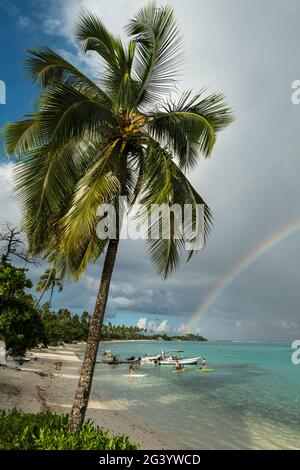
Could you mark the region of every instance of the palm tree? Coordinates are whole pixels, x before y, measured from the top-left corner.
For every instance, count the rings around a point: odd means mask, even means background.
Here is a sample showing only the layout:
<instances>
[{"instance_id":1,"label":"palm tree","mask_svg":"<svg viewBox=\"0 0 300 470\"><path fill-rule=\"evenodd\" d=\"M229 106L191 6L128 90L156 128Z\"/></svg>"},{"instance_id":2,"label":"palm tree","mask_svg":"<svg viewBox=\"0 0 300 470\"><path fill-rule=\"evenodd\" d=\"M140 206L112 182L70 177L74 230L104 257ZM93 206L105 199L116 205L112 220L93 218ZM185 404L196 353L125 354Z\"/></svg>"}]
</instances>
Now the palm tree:
<instances>
[{"instance_id":1,"label":"palm tree","mask_svg":"<svg viewBox=\"0 0 300 470\"><path fill-rule=\"evenodd\" d=\"M147 214L153 204L166 204L169 209L152 224L167 222L167 232L154 239L148 239L149 255L164 279L178 266L185 242L175 236L172 204L191 204L193 208L193 227L197 203L204 205L204 230L206 238L209 231L212 217L208 206L187 179L185 172L197 164L200 153L205 157L210 156L218 133L232 121L232 115L221 93L211 94L184 92L176 102L170 98L176 90L178 72L182 64L182 42L172 9L168 7L157 7L154 2L141 9L125 28L130 40L126 45L116 36L110 33L98 17L88 12L81 14L75 23L75 35L84 52L93 51L101 60L98 82L94 82L61 56L49 49L31 50L26 64L31 78L45 89L37 101L36 110L24 120L7 125L5 135L7 153L18 156L15 172L16 190L22 203L23 223L32 253L48 253L59 275L62 268L77 279L84 273L89 262L94 262L105 252L100 284L90 328L80 377L70 417L70 429L77 430L82 426L88 403L103 320L120 238L117 224L115 236L101 241L97 236L96 228L100 218L97 210L101 204L115 204L118 221L122 216L117 207L118 196L128 196L131 205L136 200L141 202ZM188 253L188 260L193 253L192 248Z\"/></svg>"},{"instance_id":2,"label":"palm tree","mask_svg":"<svg viewBox=\"0 0 300 470\"><path fill-rule=\"evenodd\" d=\"M57 277L55 268L53 267L50 269L46 269L42 275L41 275L39 280L37 284L36 285L36 290L41 293L35 305L37 306L41 300L46 291L50 289L49 309L51 306L51 304L54 290L57 286L59 292L63 291L63 285L61 277Z\"/></svg>"}]
</instances>

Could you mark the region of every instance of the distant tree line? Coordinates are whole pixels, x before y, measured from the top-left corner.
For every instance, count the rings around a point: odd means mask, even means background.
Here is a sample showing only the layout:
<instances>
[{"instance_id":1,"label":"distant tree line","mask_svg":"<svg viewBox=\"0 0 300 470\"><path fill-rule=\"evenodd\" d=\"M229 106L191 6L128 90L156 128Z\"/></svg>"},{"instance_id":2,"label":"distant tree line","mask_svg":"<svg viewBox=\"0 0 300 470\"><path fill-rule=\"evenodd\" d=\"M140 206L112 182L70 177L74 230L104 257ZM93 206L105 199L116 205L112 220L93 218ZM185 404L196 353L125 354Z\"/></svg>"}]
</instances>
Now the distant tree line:
<instances>
[{"instance_id":1,"label":"distant tree line","mask_svg":"<svg viewBox=\"0 0 300 470\"><path fill-rule=\"evenodd\" d=\"M15 357L22 356L29 349L38 345L49 346L56 346L62 343L69 343L87 340L89 325L91 318L90 314L85 311L81 314L74 314L64 307L56 312L51 309L49 301L41 306L35 306L36 301L32 294L25 291L32 287L32 281L26 277L27 269L14 267L10 263L1 261L0 266L0 338L5 341L8 353ZM125 340L148 339L168 341L172 340L193 341L201 341L205 340L202 336L193 334L172 336L155 334L151 335L136 326L114 325L110 322L103 325L100 340Z\"/></svg>"}]
</instances>

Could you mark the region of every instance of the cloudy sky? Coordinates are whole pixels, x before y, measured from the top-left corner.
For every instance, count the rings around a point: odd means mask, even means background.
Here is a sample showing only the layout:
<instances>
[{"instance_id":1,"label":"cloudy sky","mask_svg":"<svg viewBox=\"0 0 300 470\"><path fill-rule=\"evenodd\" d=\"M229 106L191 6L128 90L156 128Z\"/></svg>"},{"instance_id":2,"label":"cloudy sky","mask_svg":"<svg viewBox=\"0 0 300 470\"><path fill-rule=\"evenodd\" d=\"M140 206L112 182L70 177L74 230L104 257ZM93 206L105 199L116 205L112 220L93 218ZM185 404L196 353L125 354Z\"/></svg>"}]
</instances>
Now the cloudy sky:
<instances>
[{"instance_id":1,"label":"cloudy sky","mask_svg":"<svg viewBox=\"0 0 300 470\"><path fill-rule=\"evenodd\" d=\"M237 119L220 137L210 160L200 160L197 168L188 176L212 208L215 220L213 232L205 248L188 264L183 264L170 280L163 282L157 277L150 262L143 242L123 241L112 283L108 308L109 320L117 323L138 324L151 330L164 332L185 331L191 318L201 309L201 315L192 325L193 331L201 331L208 339L259 340L292 340L300 338L299 304L300 230L281 241L232 281L204 311L200 307L220 283L243 259L266 239L295 221L299 218L300 182L300 106L292 103L292 82L300 78L299 48L300 44L299 18L300 14L300 0L209 0L171 0L184 36L186 63L180 89L192 88L196 91L207 85L209 91L223 91ZM80 9L88 9L98 14L111 30L123 36L122 27L144 1L128 0L0 0L0 32L1 36L0 79L6 83L6 105L0 105L0 124L21 118L24 113L31 111L37 91L26 79L22 62L26 48L46 45L58 51L92 76L96 76L99 66L95 57L82 57L72 39L72 22ZM63 292L55 296L54 307L65 306L78 313L85 309L92 311L98 286L101 267L100 263L90 267L86 276L77 284L68 283ZM11 188L12 163L8 163L0 146L0 222L7 221L18 223L20 216ZM32 268L31 273L33 280L38 277L41 268Z\"/></svg>"}]
</instances>

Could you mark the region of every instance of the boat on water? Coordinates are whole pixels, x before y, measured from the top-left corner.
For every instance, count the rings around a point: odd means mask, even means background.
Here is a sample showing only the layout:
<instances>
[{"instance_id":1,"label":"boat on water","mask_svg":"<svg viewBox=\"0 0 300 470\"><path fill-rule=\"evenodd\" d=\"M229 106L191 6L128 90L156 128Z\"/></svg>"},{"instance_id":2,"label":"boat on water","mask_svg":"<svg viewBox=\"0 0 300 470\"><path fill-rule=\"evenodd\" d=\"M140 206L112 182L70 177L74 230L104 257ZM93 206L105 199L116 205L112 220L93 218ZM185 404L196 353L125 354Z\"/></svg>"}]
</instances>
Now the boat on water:
<instances>
[{"instance_id":1,"label":"boat on water","mask_svg":"<svg viewBox=\"0 0 300 470\"><path fill-rule=\"evenodd\" d=\"M192 365L197 364L201 356L185 358L183 357L175 357L171 355L161 358L158 363L161 365L164 365L175 366L177 362L178 361L181 366Z\"/></svg>"},{"instance_id":2,"label":"boat on water","mask_svg":"<svg viewBox=\"0 0 300 470\"><path fill-rule=\"evenodd\" d=\"M103 356L107 357L108 358L112 358L113 356L112 350L108 349L110 350L106 350L103 354Z\"/></svg>"},{"instance_id":3,"label":"boat on water","mask_svg":"<svg viewBox=\"0 0 300 470\"><path fill-rule=\"evenodd\" d=\"M147 355L141 358L141 363L146 364L152 364L157 363L157 362L160 358L160 354L153 356L149 356Z\"/></svg>"},{"instance_id":4,"label":"boat on water","mask_svg":"<svg viewBox=\"0 0 300 470\"><path fill-rule=\"evenodd\" d=\"M141 362L143 363L163 365L175 366L177 361L179 361L180 365L184 366L185 365L190 365L197 364L201 356L195 357L186 357L188 358L183 357L183 350L174 350L168 351L164 350L159 354L155 356L145 356L141 358Z\"/></svg>"}]
</instances>

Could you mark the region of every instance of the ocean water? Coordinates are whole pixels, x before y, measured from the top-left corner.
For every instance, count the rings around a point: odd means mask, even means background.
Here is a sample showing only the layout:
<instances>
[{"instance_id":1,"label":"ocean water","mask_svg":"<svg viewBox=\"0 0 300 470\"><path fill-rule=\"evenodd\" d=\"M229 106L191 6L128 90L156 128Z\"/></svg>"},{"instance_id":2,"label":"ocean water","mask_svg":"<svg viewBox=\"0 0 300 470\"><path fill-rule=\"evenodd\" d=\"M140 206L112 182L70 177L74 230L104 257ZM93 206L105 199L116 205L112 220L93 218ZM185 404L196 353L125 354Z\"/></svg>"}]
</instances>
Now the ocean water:
<instances>
[{"instance_id":1,"label":"ocean water","mask_svg":"<svg viewBox=\"0 0 300 470\"><path fill-rule=\"evenodd\" d=\"M139 343L117 343L109 345L113 352L124 358L134 355L157 354L162 349L184 349L184 356L201 356L207 358L207 367L216 369L211 373L195 373L196 366L190 366L188 371L178 374L172 372L173 368L168 366L142 365L137 373L149 374L145 377L124 377L128 372L128 365L111 366L97 364L95 373L94 390L100 397L108 397L118 409L130 414L140 422L154 427L166 435L171 436L184 446L194 449L300 449L300 366L293 365L291 361L292 348L290 344L223 342L143 342ZM107 345L100 348L99 358L107 347Z\"/></svg>"}]
</instances>

